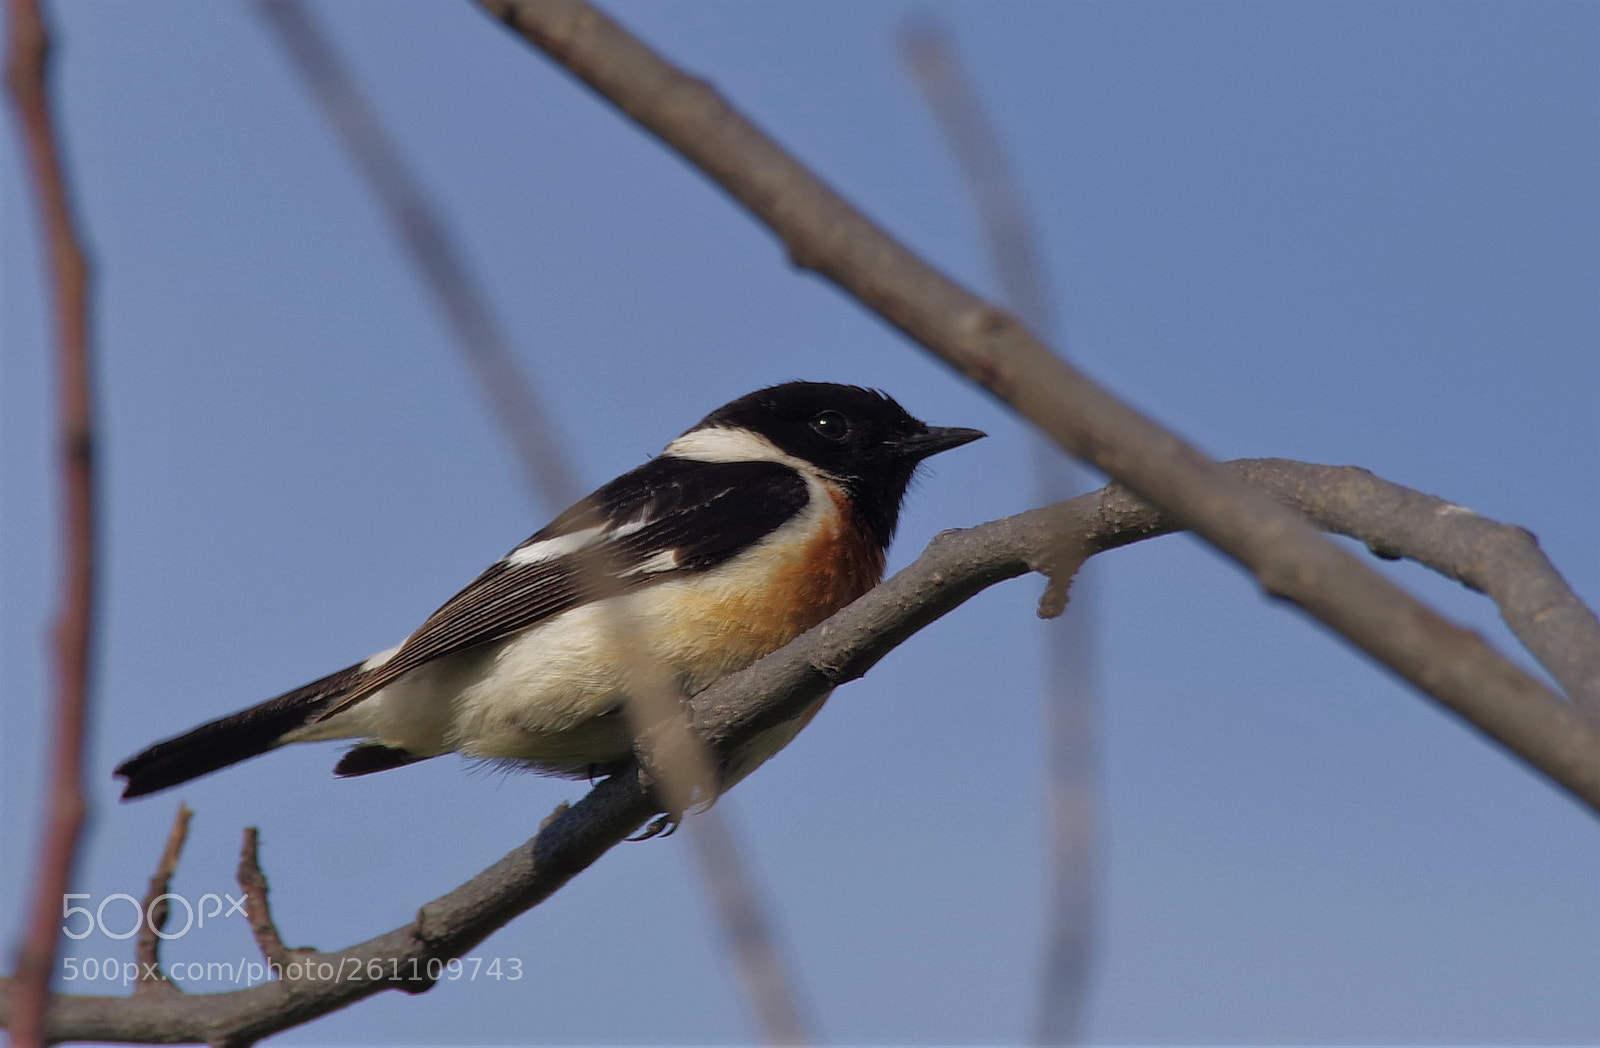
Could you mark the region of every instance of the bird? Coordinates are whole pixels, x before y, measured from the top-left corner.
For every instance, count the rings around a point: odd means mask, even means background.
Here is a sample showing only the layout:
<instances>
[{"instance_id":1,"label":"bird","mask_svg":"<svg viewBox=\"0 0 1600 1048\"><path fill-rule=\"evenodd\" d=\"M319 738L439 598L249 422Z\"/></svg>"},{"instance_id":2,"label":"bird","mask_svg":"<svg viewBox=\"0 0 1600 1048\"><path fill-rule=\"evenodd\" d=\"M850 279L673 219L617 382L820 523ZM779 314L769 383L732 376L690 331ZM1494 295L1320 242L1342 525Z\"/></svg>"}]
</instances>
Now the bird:
<instances>
[{"instance_id":1,"label":"bird","mask_svg":"<svg viewBox=\"0 0 1600 1048\"><path fill-rule=\"evenodd\" d=\"M912 477L924 459L986 436L978 429L927 426L881 391L834 383L793 381L757 390L720 407L666 445L662 453L584 497L489 567L430 615L403 643L269 700L154 744L116 766L125 800L150 795L292 743L357 739L333 768L339 777L363 776L451 753L570 778L594 777L625 767L635 751L627 717L628 659L639 652L665 666L685 696L783 646L878 584ZM725 778L734 782L785 745L819 710L825 695L791 720L768 729L730 759ZM623 641L606 617L622 611L634 629Z\"/></svg>"}]
</instances>

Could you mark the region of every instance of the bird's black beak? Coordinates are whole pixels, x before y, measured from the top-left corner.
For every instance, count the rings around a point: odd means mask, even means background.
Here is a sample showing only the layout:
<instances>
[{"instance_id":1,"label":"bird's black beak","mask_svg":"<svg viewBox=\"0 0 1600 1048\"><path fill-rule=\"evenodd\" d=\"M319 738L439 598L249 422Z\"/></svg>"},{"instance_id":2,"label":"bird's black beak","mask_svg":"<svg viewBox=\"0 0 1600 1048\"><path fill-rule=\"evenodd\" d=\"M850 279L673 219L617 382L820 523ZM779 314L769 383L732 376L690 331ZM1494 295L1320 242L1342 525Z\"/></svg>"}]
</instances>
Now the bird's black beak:
<instances>
[{"instance_id":1,"label":"bird's black beak","mask_svg":"<svg viewBox=\"0 0 1600 1048\"><path fill-rule=\"evenodd\" d=\"M955 427L928 427L925 432L895 439L891 444L897 455L914 462L985 437L986 433L975 429Z\"/></svg>"}]
</instances>

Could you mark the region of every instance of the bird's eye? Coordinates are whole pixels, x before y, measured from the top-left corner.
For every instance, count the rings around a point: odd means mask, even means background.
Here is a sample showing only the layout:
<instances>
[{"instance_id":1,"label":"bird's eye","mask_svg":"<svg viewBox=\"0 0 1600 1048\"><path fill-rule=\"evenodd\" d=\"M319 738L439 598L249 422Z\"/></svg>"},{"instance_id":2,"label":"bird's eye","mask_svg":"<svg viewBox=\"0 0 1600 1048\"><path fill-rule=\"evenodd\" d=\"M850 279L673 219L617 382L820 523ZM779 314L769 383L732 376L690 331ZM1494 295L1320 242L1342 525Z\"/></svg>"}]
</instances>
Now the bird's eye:
<instances>
[{"instance_id":1,"label":"bird's eye","mask_svg":"<svg viewBox=\"0 0 1600 1048\"><path fill-rule=\"evenodd\" d=\"M811 429L820 436L832 441L842 441L848 436L850 429L849 421L841 413L831 410L825 410L814 417L809 424Z\"/></svg>"}]
</instances>

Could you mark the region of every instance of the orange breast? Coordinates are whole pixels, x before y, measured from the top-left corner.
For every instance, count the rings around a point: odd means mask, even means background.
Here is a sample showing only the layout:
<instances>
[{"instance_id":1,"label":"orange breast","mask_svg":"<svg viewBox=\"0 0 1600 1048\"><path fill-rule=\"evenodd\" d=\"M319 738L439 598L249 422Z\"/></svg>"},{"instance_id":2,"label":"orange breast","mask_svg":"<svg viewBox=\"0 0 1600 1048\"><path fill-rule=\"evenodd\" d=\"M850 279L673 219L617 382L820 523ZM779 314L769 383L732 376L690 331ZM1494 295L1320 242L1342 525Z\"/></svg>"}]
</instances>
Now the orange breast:
<instances>
[{"instance_id":1,"label":"orange breast","mask_svg":"<svg viewBox=\"0 0 1600 1048\"><path fill-rule=\"evenodd\" d=\"M880 581L884 570L884 553L855 522L845 494L830 490L832 504L814 534L798 543L782 542L763 546L713 573L716 582L704 578L668 583L639 592L643 610L653 625L652 650L676 666L687 690L694 691L780 647L868 591Z\"/></svg>"},{"instance_id":2,"label":"orange breast","mask_svg":"<svg viewBox=\"0 0 1600 1048\"><path fill-rule=\"evenodd\" d=\"M881 580L885 565L884 551L856 524L847 496L830 485L829 491L836 512L828 514L823 526L793 565L781 574L776 593L787 593L795 635L805 631L864 594Z\"/></svg>"}]
</instances>

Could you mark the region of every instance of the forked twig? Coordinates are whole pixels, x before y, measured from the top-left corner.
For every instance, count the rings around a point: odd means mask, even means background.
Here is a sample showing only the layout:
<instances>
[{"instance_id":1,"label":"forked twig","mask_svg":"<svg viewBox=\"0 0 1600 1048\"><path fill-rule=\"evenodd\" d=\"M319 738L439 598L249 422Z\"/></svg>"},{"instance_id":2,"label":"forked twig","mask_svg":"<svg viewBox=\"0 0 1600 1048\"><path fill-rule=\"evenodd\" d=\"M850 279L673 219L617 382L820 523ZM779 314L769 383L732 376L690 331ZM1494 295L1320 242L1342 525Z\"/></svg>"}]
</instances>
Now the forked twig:
<instances>
[{"instance_id":1,"label":"forked twig","mask_svg":"<svg viewBox=\"0 0 1600 1048\"><path fill-rule=\"evenodd\" d=\"M268 898L268 884L259 864L257 827L247 827L243 832L239 863L237 868L236 879L245 896L245 911L252 934L265 960L282 972L294 961L296 952L285 946L273 918Z\"/></svg>"},{"instance_id":2,"label":"forked twig","mask_svg":"<svg viewBox=\"0 0 1600 1048\"><path fill-rule=\"evenodd\" d=\"M136 942L135 957L139 971L134 990L135 994L155 992L181 992L181 988L167 978L161 966L160 946L171 909L167 896L186 840L192 811L180 801L157 867L151 878L140 911L147 918L141 923Z\"/></svg>"}]
</instances>

